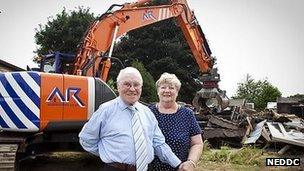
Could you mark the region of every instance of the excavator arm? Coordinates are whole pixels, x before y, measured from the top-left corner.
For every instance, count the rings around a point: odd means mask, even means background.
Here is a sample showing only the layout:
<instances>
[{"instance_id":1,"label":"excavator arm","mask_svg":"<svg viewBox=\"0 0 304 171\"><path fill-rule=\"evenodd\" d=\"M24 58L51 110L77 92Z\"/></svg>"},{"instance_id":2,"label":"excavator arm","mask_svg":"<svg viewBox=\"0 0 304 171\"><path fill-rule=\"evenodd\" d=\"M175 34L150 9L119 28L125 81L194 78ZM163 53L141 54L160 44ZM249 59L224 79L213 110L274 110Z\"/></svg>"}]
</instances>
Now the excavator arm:
<instances>
[{"instance_id":1,"label":"excavator arm","mask_svg":"<svg viewBox=\"0 0 304 171\"><path fill-rule=\"evenodd\" d=\"M212 69L214 62L214 60L211 55L211 51L204 35L200 26L197 21L193 11L191 11L187 4L186 0L172 0L173 3L176 3L183 4L184 10L184 12L180 15L176 17L180 27L181 28L184 35L190 48L197 63L202 73L206 73L210 71Z\"/></svg>"},{"instance_id":2,"label":"excavator arm","mask_svg":"<svg viewBox=\"0 0 304 171\"><path fill-rule=\"evenodd\" d=\"M178 24L182 31L185 38L200 69L200 80L202 84L202 89L196 93L196 95L193 100L193 105L200 111L214 112L212 111L221 112L228 104L228 99L224 91L220 90L217 83L221 80L217 72L217 68L213 68L215 59L212 57L210 48L203 32L193 12L189 7L186 0L171 0L171 4L167 5L151 6L143 6L151 4L151 0L140 0L133 3L128 3L121 5L112 5L109 10L105 13L88 28L75 59L73 75L81 75L99 77L104 81L108 81L107 80L111 66L111 58L115 40L124 34L132 30L171 18L176 18ZM118 6L121 9L112 12L111 9Z\"/></svg>"},{"instance_id":3,"label":"excavator arm","mask_svg":"<svg viewBox=\"0 0 304 171\"><path fill-rule=\"evenodd\" d=\"M115 40L122 35L132 30L148 25L171 18L176 18L189 45L195 59L202 73L208 73L213 66L213 59L211 56L211 52L207 43L204 35L193 13L189 8L186 0L172 0L170 5L148 6L143 6L141 5L149 4L151 0L140 0L130 4L127 3L122 5L113 5L109 8L111 9L116 6L118 6L122 8L111 13L109 10L105 13L97 20L92 24L85 35L77 54L73 73L76 75L97 76L106 81L108 77L111 64L111 57Z\"/></svg>"}]
</instances>

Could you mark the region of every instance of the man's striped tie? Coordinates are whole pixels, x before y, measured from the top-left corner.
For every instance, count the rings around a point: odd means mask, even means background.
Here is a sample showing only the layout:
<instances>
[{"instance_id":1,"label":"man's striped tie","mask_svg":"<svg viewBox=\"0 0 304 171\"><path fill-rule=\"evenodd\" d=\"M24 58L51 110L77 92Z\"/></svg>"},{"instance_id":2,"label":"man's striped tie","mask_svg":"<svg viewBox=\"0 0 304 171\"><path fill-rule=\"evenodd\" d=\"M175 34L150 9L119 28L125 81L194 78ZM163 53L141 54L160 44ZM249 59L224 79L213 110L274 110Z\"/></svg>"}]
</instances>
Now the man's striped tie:
<instances>
[{"instance_id":1,"label":"man's striped tie","mask_svg":"<svg viewBox=\"0 0 304 171\"><path fill-rule=\"evenodd\" d=\"M141 124L139 116L139 112L136 110L134 106L129 106L129 108L132 112L133 113L132 122L132 126L133 136L135 144L136 156L136 170L139 171L146 171L148 167L147 158L147 154L146 141L144 135L143 129Z\"/></svg>"}]
</instances>

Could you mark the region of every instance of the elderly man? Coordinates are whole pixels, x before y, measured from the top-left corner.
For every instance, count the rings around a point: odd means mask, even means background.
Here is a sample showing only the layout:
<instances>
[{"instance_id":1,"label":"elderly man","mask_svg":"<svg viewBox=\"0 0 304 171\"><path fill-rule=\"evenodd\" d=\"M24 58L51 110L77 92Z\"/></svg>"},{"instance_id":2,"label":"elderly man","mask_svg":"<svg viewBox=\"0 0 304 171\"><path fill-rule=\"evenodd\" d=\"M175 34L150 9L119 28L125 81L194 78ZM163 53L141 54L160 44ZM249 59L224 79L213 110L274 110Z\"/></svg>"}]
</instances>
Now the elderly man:
<instances>
[{"instance_id":1,"label":"elderly man","mask_svg":"<svg viewBox=\"0 0 304 171\"><path fill-rule=\"evenodd\" d=\"M80 143L85 150L100 157L102 161L106 163L102 170L113 171L130 171L132 170L143 171L147 170L147 166L153 159L155 154L164 162L165 162L176 168L181 164L181 162L172 151L170 147L165 143L165 139L158 125L156 118L149 108L138 102L142 91L142 87L143 83L141 75L138 70L132 67L128 67L122 70L121 70L117 78L117 85L119 96L112 100L101 105L97 111L92 116L88 122L84 126L79 135Z\"/></svg>"}]
</instances>

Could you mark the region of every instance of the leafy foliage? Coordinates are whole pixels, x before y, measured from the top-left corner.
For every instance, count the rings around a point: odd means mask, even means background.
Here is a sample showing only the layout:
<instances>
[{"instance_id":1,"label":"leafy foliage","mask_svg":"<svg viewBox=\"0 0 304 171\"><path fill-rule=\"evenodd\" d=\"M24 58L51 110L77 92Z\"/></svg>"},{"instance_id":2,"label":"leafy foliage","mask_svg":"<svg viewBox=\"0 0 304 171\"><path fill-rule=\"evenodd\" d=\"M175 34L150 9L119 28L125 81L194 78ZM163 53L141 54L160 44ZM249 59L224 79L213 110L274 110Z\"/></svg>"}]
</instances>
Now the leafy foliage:
<instances>
[{"instance_id":1,"label":"leafy foliage","mask_svg":"<svg viewBox=\"0 0 304 171\"><path fill-rule=\"evenodd\" d=\"M279 90L266 80L261 80L255 81L251 76L247 74L246 79L244 83L238 83L237 95L232 98L244 98L249 102L251 102L255 104L255 108L258 110L262 110L263 109L267 106L267 102L277 101L276 100L278 96L279 98L282 94Z\"/></svg>"},{"instance_id":2,"label":"leafy foliage","mask_svg":"<svg viewBox=\"0 0 304 171\"><path fill-rule=\"evenodd\" d=\"M117 94L118 94L117 86L116 86L115 82L111 77L107 82L107 83L112 90Z\"/></svg>"},{"instance_id":3,"label":"leafy foliage","mask_svg":"<svg viewBox=\"0 0 304 171\"><path fill-rule=\"evenodd\" d=\"M294 98L296 98L303 102L304 102L304 94L296 94L289 97Z\"/></svg>"},{"instance_id":4,"label":"leafy foliage","mask_svg":"<svg viewBox=\"0 0 304 171\"><path fill-rule=\"evenodd\" d=\"M144 102L153 102L157 101L157 95L155 82L152 76L146 69L142 63L137 61L134 61L132 64L133 67L137 68L140 72L142 76L144 84L143 86L141 99L140 100Z\"/></svg>"},{"instance_id":5,"label":"leafy foliage","mask_svg":"<svg viewBox=\"0 0 304 171\"><path fill-rule=\"evenodd\" d=\"M75 54L77 50L77 46L80 42L82 38L90 23L95 19L94 14L89 12L89 8L85 9L79 6L78 9L69 13L68 14L64 8L61 13L57 14L53 20L49 18L47 24L43 26L43 25L39 24L39 29L36 29L35 38L35 42L39 46L36 51L37 55L42 55L47 54L51 51L59 51L63 53L68 53Z\"/></svg>"}]
</instances>

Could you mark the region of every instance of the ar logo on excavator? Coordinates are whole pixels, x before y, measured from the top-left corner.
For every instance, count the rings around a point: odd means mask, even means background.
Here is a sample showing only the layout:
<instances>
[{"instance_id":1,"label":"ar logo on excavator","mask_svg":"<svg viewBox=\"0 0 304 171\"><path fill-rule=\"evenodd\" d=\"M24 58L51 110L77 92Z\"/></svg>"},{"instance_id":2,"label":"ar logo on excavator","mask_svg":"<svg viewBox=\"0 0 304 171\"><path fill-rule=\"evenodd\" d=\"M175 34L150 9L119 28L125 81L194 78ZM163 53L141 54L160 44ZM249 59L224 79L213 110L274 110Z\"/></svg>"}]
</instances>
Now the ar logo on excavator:
<instances>
[{"instance_id":1,"label":"ar logo on excavator","mask_svg":"<svg viewBox=\"0 0 304 171\"><path fill-rule=\"evenodd\" d=\"M51 92L46 100L48 103L53 101L56 96L60 101L62 103L69 103L71 98L73 98L77 104L81 107L85 107L84 103L83 103L78 95L81 89L76 87L68 87L65 92L65 96L63 95L59 89L60 88L55 87Z\"/></svg>"},{"instance_id":2,"label":"ar logo on excavator","mask_svg":"<svg viewBox=\"0 0 304 171\"><path fill-rule=\"evenodd\" d=\"M150 19L155 20L157 20L153 14L153 11L146 11L143 15L143 21L150 20Z\"/></svg>"}]
</instances>

